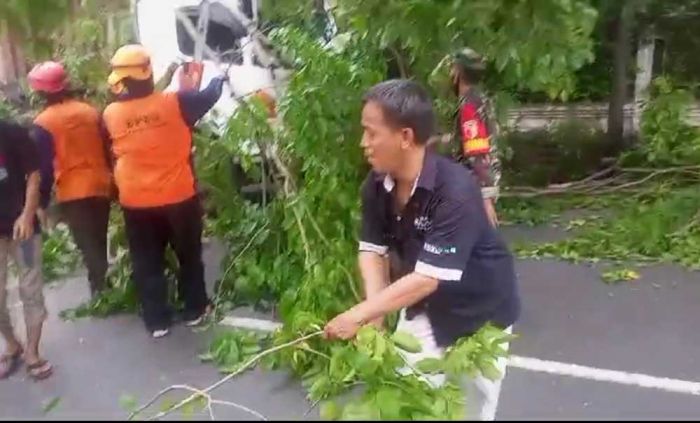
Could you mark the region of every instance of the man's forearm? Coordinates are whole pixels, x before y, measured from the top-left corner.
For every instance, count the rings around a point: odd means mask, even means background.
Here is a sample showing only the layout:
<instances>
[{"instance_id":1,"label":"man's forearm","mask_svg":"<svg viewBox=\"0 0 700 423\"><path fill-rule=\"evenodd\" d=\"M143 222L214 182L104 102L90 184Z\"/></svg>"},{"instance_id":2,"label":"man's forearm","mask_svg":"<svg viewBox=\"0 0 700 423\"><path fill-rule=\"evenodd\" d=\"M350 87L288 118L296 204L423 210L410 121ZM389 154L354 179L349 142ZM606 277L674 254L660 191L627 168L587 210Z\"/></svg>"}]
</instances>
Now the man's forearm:
<instances>
[{"instance_id":1,"label":"man's forearm","mask_svg":"<svg viewBox=\"0 0 700 423\"><path fill-rule=\"evenodd\" d=\"M405 276L366 300L351 309L362 323L368 322L417 303L432 294L437 288L439 282L435 279L416 273L412 273Z\"/></svg>"},{"instance_id":2,"label":"man's forearm","mask_svg":"<svg viewBox=\"0 0 700 423\"><path fill-rule=\"evenodd\" d=\"M41 179L39 171L35 171L28 176L26 190L25 203L24 208L22 214L26 217L33 216L36 214L39 204L40 192L39 188Z\"/></svg>"},{"instance_id":3,"label":"man's forearm","mask_svg":"<svg viewBox=\"0 0 700 423\"><path fill-rule=\"evenodd\" d=\"M499 189L498 185L500 176L497 162L494 162L490 153L473 156L470 159L472 168L482 188L482 196L486 199L496 199L499 195Z\"/></svg>"},{"instance_id":4,"label":"man's forearm","mask_svg":"<svg viewBox=\"0 0 700 423\"><path fill-rule=\"evenodd\" d=\"M359 255L359 267L363 282L366 298L372 298L389 285L389 272L387 258L378 254L369 252L361 252Z\"/></svg>"}]
</instances>

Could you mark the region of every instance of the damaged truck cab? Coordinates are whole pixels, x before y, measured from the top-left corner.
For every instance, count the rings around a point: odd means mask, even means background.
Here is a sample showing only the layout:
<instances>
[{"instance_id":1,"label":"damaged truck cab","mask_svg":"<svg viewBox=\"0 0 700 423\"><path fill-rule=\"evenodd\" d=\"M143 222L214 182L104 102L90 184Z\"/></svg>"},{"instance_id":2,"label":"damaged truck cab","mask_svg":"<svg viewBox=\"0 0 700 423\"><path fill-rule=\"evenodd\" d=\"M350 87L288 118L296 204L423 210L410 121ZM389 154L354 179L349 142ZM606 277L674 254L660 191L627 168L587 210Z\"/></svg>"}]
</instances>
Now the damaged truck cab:
<instances>
[{"instance_id":1,"label":"damaged truck cab","mask_svg":"<svg viewBox=\"0 0 700 423\"><path fill-rule=\"evenodd\" d=\"M172 63L198 62L203 64L201 86L206 86L212 78L227 71L231 82L225 85L223 95L208 116L208 121L221 129L238 106L239 100L260 91L273 99L277 99L289 74L280 64L261 39L264 35L257 31L259 0L131 0L138 41L151 52L155 79L161 78ZM179 89L177 73L165 90L170 91Z\"/></svg>"}]
</instances>

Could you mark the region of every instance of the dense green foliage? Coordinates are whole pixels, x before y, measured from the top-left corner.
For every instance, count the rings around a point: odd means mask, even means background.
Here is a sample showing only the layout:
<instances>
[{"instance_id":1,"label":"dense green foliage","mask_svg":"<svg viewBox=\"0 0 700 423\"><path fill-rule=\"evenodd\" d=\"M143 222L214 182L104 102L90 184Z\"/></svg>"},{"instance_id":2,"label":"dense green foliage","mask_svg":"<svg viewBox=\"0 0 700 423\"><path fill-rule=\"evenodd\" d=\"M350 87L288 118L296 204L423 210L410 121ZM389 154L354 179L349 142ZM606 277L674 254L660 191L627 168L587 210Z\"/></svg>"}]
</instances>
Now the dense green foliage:
<instances>
[{"instance_id":1,"label":"dense green foliage","mask_svg":"<svg viewBox=\"0 0 700 423\"><path fill-rule=\"evenodd\" d=\"M692 93L688 90L675 87L669 79L662 77L654 81L652 93L653 100L647 104L642 116L641 131L643 142L641 149L645 156L646 161L655 167L678 165L692 165L700 163L700 131L688 123L688 112L693 100Z\"/></svg>"},{"instance_id":2,"label":"dense green foliage","mask_svg":"<svg viewBox=\"0 0 700 423\"><path fill-rule=\"evenodd\" d=\"M76 246L73 241L68 228L64 225L59 225L54 229L43 234L42 255L42 271L45 282L52 282L71 275L77 270L80 264L80 254Z\"/></svg>"},{"instance_id":3,"label":"dense green foliage","mask_svg":"<svg viewBox=\"0 0 700 423\"><path fill-rule=\"evenodd\" d=\"M207 191L208 205L215 215L208 230L228 243L229 253L223 264L224 274L217 290L217 303L220 312L236 304L275 304L284 326L269 342L280 345L319 328L329 319L360 299L359 278L355 269L359 206L358 191L367 170L359 148L361 96L365 89L382 79L383 62L361 37L351 38L345 48L337 51L327 50L301 32L293 29L284 29L273 32L273 39L295 64L296 70L280 103L278 121L268 121L261 105L254 102L241 105L222 138L204 137L198 140L198 171ZM270 366L289 368L303 379L311 400L327 399L359 383L364 386L364 395L343 407L325 405L322 410L327 417L400 418L457 418L462 414L457 399L463 394L455 383L433 391L415 376L403 376L397 372L403 361L385 337L368 328L363 330L355 343L331 343L318 339L273 356ZM251 144L262 151L269 170L275 175L269 188L271 195L264 206L246 200L231 181L231 155L237 156L250 175L260 175ZM480 369L493 375L491 363L497 351L486 347L502 332L485 329L483 333L467 342L472 355L460 354L444 364L453 370ZM252 338L233 334L216 341L206 357L229 369L257 350Z\"/></svg>"},{"instance_id":4,"label":"dense green foliage","mask_svg":"<svg viewBox=\"0 0 700 423\"><path fill-rule=\"evenodd\" d=\"M605 157L615 157L615 150L611 146L603 131L591 126L587 121L567 120L554 124L549 127L527 132L506 132L499 139L499 145L502 149L502 160L505 171L504 186L543 186L580 179L598 170Z\"/></svg>"},{"instance_id":5,"label":"dense green foliage","mask_svg":"<svg viewBox=\"0 0 700 423\"><path fill-rule=\"evenodd\" d=\"M545 0L536 2L392 0L337 1L334 8L343 40L325 48L298 26L313 28L309 19L294 12L314 9L312 2L278 1L276 24L288 23L290 13L297 28L279 27L269 35L293 67L293 74L278 104L279 118L270 121L262 104L243 101L223 134L216 136L202 127L196 139L196 166L210 212L207 233L224 241L227 251L214 298L218 316L241 304L274 308L284 327L269 338L234 332L219 336L204 357L229 372L264 347L279 345L321 328L326 321L363 297L355 268L360 186L367 172L359 146L361 96L365 89L387 77L389 64L398 68L400 73L431 84L445 127L455 100L444 94L446 69L437 65L452 49L468 45L487 55L493 70L487 84L493 88L546 93L549 98L569 99L580 93L581 75L574 74L593 59L594 43L590 35L596 22L596 10L583 0ZM323 418L366 419L459 418L463 394L455 381L457 375L482 373L494 378L493 359L504 354L497 345L505 340L500 331L488 327L453 347L444 360L422 363L423 370L445 371L453 382L434 390L413 374L403 375L395 371L404 364L396 344L382 333L366 327L354 343L313 340L271 356L267 366L286 369L301 377L312 400L327 400L358 386L363 394L343 406L328 401L321 408ZM687 183L698 175L687 172L672 178L658 178L622 196L570 197L546 202L538 209L538 201L505 199L499 204L505 220L544 223L571 206L617 211L614 220L586 218L569 223L569 229L578 228L575 236L564 242L518 249L524 256L550 256L573 260L670 260L697 267L700 250L697 221L700 198ZM505 162L513 182L541 185L588 175L610 151L598 133L575 123L563 123L546 134L510 137L506 142ZM653 167L696 164L697 133L683 122L688 95L659 80L656 93L645 113L642 131L647 145L622 159L622 164ZM112 274L113 289L87 304L66 313L65 318L137 310L128 257L122 247ZM96 49L104 43L93 20L79 24L85 32L76 45L61 50L73 72L90 87L102 86L104 54ZM264 180L264 195L241 193L242 184ZM122 223L114 222L113 242L124 247ZM608 273L606 280L630 279L628 270ZM92 90L89 94L100 103L100 93Z\"/></svg>"},{"instance_id":6,"label":"dense green foliage","mask_svg":"<svg viewBox=\"0 0 700 423\"><path fill-rule=\"evenodd\" d=\"M339 22L376 43L395 52L407 75L414 75L426 81L438 62L448 53L464 46L469 46L484 55L492 66L493 78L499 81L497 86L546 92L550 98L566 98L575 90L573 72L593 59L591 34L598 14L586 1L566 0L553 0L533 2L485 1L453 1L435 2L428 0L407 2L399 1L362 0L362 1L338 1ZM444 75L445 68L437 68Z\"/></svg>"},{"instance_id":7,"label":"dense green foliage","mask_svg":"<svg viewBox=\"0 0 700 423\"><path fill-rule=\"evenodd\" d=\"M626 181L603 196L592 189L587 195L569 196L552 201L546 199L522 201L507 200L507 219L517 222L545 223L553 214L574 207L610 213L610 218L585 220L572 238L560 242L537 245L519 246L518 251L524 257L554 257L577 261L606 259L615 261L674 262L693 268L700 268L700 231L698 227L700 200L696 185L700 179L698 131L685 121L690 94L685 90L674 88L666 78L656 80L653 95L645 108L641 128L644 142L641 147L622 156L618 162L628 174L637 175L633 181ZM546 204L546 209L538 209L537 204Z\"/></svg>"},{"instance_id":8,"label":"dense green foliage","mask_svg":"<svg viewBox=\"0 0 700 423\"><path fill-rule=\"evenodd\" d=\"M362 155L359 149L359 106L363 90L381 79L381 65L364 49L354 46L339 54L328 52L298 31L281 29L273 38L286 47L286 53L292 56L298 67L279 106L282 121L270 126L263 109L254 103L240 108L230 123L227 133L218 141L205 139L198 142L198 172L208 192L208 199L217 216L210 229L229 243L231 253L224 266L226 272L220 291L222 297L255 301L266 298L280 299L279 310L283 318L292 318L292 311L313 311L328 319L358 297L354 268L359 186L367 169L361 163ZM235 155L249 170L254 158L249 147L252 139L266 152L266 162L280 178L270 189L276 194L265 207L248 202L232 190L230 156Z\"/></svg>"}]
</instances>

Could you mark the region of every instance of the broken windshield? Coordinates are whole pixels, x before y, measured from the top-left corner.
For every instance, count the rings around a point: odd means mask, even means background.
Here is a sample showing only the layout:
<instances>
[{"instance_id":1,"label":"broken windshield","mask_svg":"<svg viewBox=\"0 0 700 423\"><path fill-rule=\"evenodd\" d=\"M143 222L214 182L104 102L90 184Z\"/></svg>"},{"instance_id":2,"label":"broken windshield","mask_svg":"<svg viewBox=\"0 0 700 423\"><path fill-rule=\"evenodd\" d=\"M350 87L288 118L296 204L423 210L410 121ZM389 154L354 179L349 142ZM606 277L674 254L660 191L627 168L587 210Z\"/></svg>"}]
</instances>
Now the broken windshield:
<instances>
[{"instance_id":1,"label":"broken windshield","mask_svg":"<svg viewBox=\"0 0 700 423\"><path fill-rule=\"evenodd\" d=\"M209 20L208 25L203 25L206 30L206 45L218 55L221 61L238 64L242 63L241 41L248 34L242 23L222 4L216 2L209 4ZM196 41L187 30L186 26L179 19L176 20L178 45L182 54L194 57L196 49ZM189 20L194 28L198 28L201 11L201 7L187 7L180 10Z\"/></svg>"}]
</instances>

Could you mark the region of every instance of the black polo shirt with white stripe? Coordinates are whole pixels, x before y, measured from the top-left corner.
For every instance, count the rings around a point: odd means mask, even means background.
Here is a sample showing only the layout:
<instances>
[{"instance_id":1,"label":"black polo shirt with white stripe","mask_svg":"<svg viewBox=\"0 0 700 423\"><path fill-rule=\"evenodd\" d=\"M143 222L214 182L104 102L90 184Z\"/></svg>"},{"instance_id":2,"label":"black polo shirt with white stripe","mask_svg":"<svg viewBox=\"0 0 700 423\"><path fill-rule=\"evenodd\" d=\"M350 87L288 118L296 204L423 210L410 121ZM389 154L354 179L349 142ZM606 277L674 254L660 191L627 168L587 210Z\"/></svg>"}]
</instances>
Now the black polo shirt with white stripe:
<instances>
[{"instance_id":1,"label":"black polo shirt with white stripe","mask_svg":"<svg viewBox=\"0 0 700 423\"><path fill-rule=\"evenodd\" d=\"M426 299L407 310L407 317L423 312L427 313L438 345L445 346L453 344L459 338L473 334L486 323L490 322L504 328L512 325L520 314L520 305L513 259L498 231L492 227L487 218L480 189L473 175L469 170L447 158L427 152L422 170L407 204L401 212L397 211L393 199L395 184L390 176L371 171L362 188L362 226L359 250L383 255L388 254L395 259L393 281L408 273L415 272L439 280L438 289Z\"/></svg>"}]
</instances>

